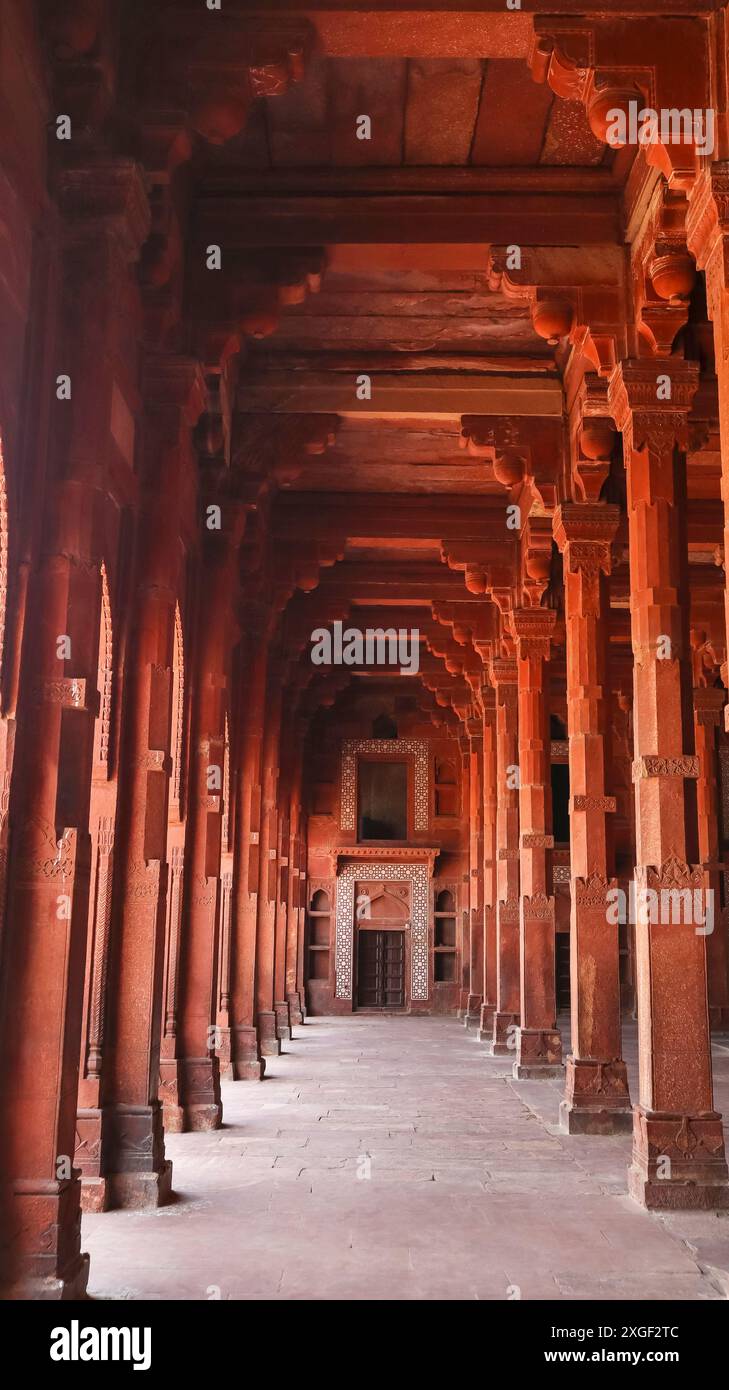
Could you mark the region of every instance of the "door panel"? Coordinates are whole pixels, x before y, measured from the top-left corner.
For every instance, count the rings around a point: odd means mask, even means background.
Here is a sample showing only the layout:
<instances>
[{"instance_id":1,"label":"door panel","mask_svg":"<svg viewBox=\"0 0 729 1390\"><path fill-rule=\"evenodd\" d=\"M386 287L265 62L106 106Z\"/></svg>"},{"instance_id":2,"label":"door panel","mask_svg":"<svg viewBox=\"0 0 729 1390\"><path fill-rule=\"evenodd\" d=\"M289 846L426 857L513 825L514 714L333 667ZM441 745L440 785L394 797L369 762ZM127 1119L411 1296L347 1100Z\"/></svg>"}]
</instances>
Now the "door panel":
<instances>
[{"instance_id":1,"label":"door panel","mask_svg":"<svg viewBox=\"0 0 729 1390\"><path fill-rule=\"evenodd\" d=\"M359 930L358 935L358 988L357 999L359 1007L372 1008L404 1007L405 1002L404 977L404 934L400 931L383 931Z\"/></svg>"}]
</instances>

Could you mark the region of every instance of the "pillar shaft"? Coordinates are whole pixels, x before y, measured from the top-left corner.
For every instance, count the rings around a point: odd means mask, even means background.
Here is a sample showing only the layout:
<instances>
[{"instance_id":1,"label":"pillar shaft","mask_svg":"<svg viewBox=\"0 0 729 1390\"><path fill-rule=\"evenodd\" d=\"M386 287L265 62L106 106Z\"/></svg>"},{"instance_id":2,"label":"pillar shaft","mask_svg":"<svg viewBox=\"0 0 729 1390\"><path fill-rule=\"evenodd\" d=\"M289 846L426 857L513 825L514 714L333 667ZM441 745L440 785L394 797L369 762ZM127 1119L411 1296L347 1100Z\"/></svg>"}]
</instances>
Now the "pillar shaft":
<instances>
[{"instance_id":1,"label":"pillar shaft","mask_svg":"<svg viewBox=\"0 0 729 1390\"><path fill-rule=\"evenodd\" d=\"M483 767L482 780L483 802L483 882L484 904L483 996L479 1033L479 1041L489 1041L493 1032L493 1019L496 1006L497 956L496 907L496 828L497 804L496 708L493 689L485 685L482 692L483 708Z\"/></svg>"},{"instance_id":2,"label":"pillar shaft","mask_svg":"<svg viewBox=\"0 0 729 1390\"><path fill-rule=\"evenodd\" d=\"M670 380L670 400L659 399L656 363L632 361L619 364L609 382L609 406L624 435L628 477L632 641L635 665L635 760L637 925L636 930L639 1048L639 1101L634 1111L633 1159L629 1174L630 1193L646 1205L660 1208L729 1206L729 1188L720 1117L714 1110L707 997L706 942L696 920L705 916L706 877L699 865L695 783L699 768L694 746L688 619L685 460L679 452L699 374L696 365L673 359L660 365Z\"/></svg>"},{"instance_id":3,"label":"pillar shaft","mask_svg":"<svg viewBox=\"0 0 729 1390\"><path fill-rule=\"evenodd\" d=\"M216 1129L223 1119L215 1028L220 916L222 831L225 764L225 700L230 637L233 626L231 599L234 593L238 530L227 516L228 529L210 533L204 558L197 632L192 702L182 946L179 994L178 1061L180 1111L178 1127L184 1130Z\"/></svg>"},{"instance_id":4,"label":"pillar shaft","mask_svg":"<svg viewBox=\"0 0 729 1390\"><path fill-rule=\"evenodd\" d=\"M570 794L571 921L570 926L571 1018L572 1051L566 1062L566 1091L560 1114L563 1126L571 1133L612 1133L630 1130L632 1122L626 1070L621 1054L618 912L611 910L609 894L617 885L611 877L607 817L615 812L615 799L607 794L607 713L606 686L608 593L607 580L611 565L611 545L620 519L617 506L564 503L554 518L554 534L563 556L565 603Z\"/></svg>"},{"instance_id":5,"label":"pillar shaft","mask_svg":"<svg viewBox=\"0 0 729 1390\"><path fill-rule=\"evenodd\" d=\"M483 864L483 792L482 785L483 742L481 722L472 721L477 730L469 728L469 915L470 931L469 954L469 993L464 1022L467 1028L478 1028L480 1024L481 1008L483 1000L484 947Z\"/></svg>"},{"instance_id":6,"label":"pillar shaft","mask_svg":"<svg viewBox=\"0 0 729 1390\"><path fill-rule=\"evenodd\" d=\"M171 710L175 613L180 573L181 480L192 471L191 431L204 404L204 380L197 364L185 359L167 360L148 372L145 450L146 487L142 503L131 659L127 668L127 699L120 771L117 899L115 917L115 976L110 990L109 1053L103 1076L101 1158L111 1205L139 1207L166 1202L171 1191L171 1166L165 1157L159 1087L165 920L168 882L167 829L171 743Z\"/></svg>"},{"instance_id":7,"label":"pillar shaft","mask_svg":"<svg viewBox=\"0 0 729 1390\"><path fill-rule=\"evenodd\" d=\"M266 701L266 679L268 663L268 635L263 613L253 612L247 615L248 631L246 640L247 672L239 693L240 764L238 776L234 855L233 909L231 952L231 995L230 1074L233 1079L261 1079L265 1068L258 1042L255 1002L256 932L260 845L259 822L262 743Z\"/></svg>"},{"instance_id":8,"label":"pillar shaft","mask_svg":"<svg viewBox=\"0 0 729 1390\"><path fill-rule=\"evenodd\" d=\"M519 735L520 903L519 907L520 975L520 1020L514 1075L521 1079L545 1077L561 1073L561 1041L556 1026L555 963L555 909L551 886L552 837L549 718L547 675L551 636L557 615L552 609L524 608L512 613L512 627L516 639L518 679Z\"/></svg>"},{"instance_id":9,"label":"pillar shaft","mask_svg":"<svg viewBox=\"0 0 729 1390\"><path fill-rule=\"evenodd\" d=\"M722 908L718 793L719 775L716 742L716 730L720 725L725 705L726 694L723 688L699 687L693 691L694 704L696 751L699 761L699 774L697 782L697 797L699 856L708 876L713 918L707 924L706 946L710 1021L713 1028L724 1029L729 1025L729 952L727 910Z\"/></svg>"},{"instance_id":10,"label":"pillar shaft","mask_svg":"<svg viewBox=\"0 0 729 1390\"><path fill-rule=\"evenodd\" d=\"M495 1055L511 1055L515 1046L514 1030L519 1021L520 995L519 957L519 824L517 663L514 659L499 659L491 661L491 680L496 692L496 762L497 814L496 835L497 857L496 950L496 1009L494 1014L491 1050Z\"/></svg>"},{"instance_id":11,"label":"pillar shaft","mask_svg":"<svg viewBox=\"0 0 729 1390\"><path fill-rule=\"evenodd\" d=\"M278 812L279 756L283 696L279 663L271 663L269 673L262 754L261 780L260 849L258 881L255 990L256 1019L262 1056L279 1055L280 1039L276 1021L274 990L275 952Z\"/></svg>"},{"instance_id":12,"label":"pillar shaft","mask_svg":"<svg viewBox=\"0 0 729 1390\"><path fill-rule=\"evenodd\" d=\"M51 503L57 519L47 553L43 556L31 589L29 639L21 684L20 713L11 814L15 830L9 865L7 913L3 942L2 1056L3 1166L11 1207L5 1227L10 1243L4 1247L0 1277L6 1298L81 1298L86 1284L89 1259L80 1252L80 1182L73 1164L89 892L90 846L88 820L93 731L93 704L99 623L100 567L90 553L83 485L65 483ZM59 657L59 637L68 638L67 657Z\"/></svg>"},{"instance_id":13,"label":"pillar shaft","mask_svg":"<svg viewBox=\"0 0 729 1390\"><path fill-rule=\"evenodd\" d=\"M80 1175L74 1160L91 864L89 819L98 672L107 458L112 452L110 422L116 370L133 382L137 371L133 338L109 351L110 332L119 301L134 305L134 262L149 228L149 209L138 168L127 160L100 162L57 174L55 188L63 216L47 218L45 246L33 271L50 256L55 269L44 278L50 301L28 327L29 359L38 378L25 395L37 408L40 422L25 422L41 456L35 480L45 479L45 492L27 499L36 514L22 556L11 642L21 654L5 696L12 708L18 679L18 721L9 809L12 827L7 878L0 868L0 904L4 913L0 975L0 1095L3 1119L0 1147L3 1190L0 1284L4 1298L82 1299L89 1265L80 1248ZM91 1019L96 1064L103 1039L100 1012ZM71 396L56 398L56 371L69 379ZM57 309L52 297L60 280L64 296ZM107 859L99 876L108 883L110 865ZM103 1009L103 988L95 995Z\"/></svg>"}]
</instances>

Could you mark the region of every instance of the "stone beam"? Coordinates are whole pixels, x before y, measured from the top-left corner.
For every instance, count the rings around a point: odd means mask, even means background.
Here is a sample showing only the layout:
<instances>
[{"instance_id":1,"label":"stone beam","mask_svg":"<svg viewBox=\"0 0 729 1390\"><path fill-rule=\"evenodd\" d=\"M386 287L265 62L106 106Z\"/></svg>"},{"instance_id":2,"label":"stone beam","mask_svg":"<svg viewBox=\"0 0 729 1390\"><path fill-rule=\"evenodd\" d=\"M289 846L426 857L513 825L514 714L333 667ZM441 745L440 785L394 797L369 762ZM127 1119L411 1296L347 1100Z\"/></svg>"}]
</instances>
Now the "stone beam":
<instances>
[{"instance_id":1,"label":"stone beam","mask_svg":"<svg viewBox=\"0 0 729 1390\"><path fill-rule=\"evenodd\" d=\"M379 420L408 415L426 418L499 415L560 418L562 413L562 388L557 377L474 371L460 375L436 371L370 372L371 399L357 400L356 379L369 366L364 358L352 374L323 368L299 372L242 370L238 396L241 411L280 414L309 412L328 413Z\"/></svg>"}]
</instances>

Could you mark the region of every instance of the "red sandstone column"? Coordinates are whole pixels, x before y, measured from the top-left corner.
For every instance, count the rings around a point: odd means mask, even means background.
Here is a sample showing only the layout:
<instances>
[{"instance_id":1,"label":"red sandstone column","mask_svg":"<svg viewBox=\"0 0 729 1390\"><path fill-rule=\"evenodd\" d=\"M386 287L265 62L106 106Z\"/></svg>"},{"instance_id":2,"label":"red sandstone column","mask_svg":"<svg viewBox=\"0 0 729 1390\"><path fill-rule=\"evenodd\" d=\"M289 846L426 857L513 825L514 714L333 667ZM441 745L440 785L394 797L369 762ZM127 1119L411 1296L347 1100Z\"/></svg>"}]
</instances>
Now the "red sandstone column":
<instances>
[{"instance_id":1,"label":"red sandstone column","mask_svg":"<svg viewBox=\"0 0 729 1390\"><path fill-rule=\"evenodd\" d=\"M261 1057L255 1018L256 923L258 886L261 749L266 698L266 677L268 662L268 635L264 610L260 605L248 604L244 617L245 647L247 671L238 694L240 736L234 850L233 912L231 929L230 1070L223 1069L222 1074L237 1080L261 1080L266 1065Z\"/></svg>"},{"instance_id":2,"label":"red sandstone column","mask_svg":"<svg viewBox=\"0 0 729 1390\"><path fill-rule=\"evenodd\" d=\"M261 814L259 876L258 881L255 990L256 1017L261 1055L280 1055L280 1038L276 1017L274 994L276 902L279 759L283 695L280 662L269 662L261 773Z\"/></svg>"},{"instance_id":3,"label":"red sandstone column","mask_svg":"<svg viewBox=\"0 0 729 1390\"><path fill-rule=\"evenodd\" d=\"M611 569L611 547L619 522L619 509L613 505L564 503L554 517L554 535L563 556L565 603L570 790L571 950L571 1021L572 1051L566 1062L566 1090L560 1113L563 1127L570 1133L626 1133L633 1127L626 1068L621 1055L618 915L607 896L618 884L609 877L609 843L606 816L614 812L615 798L606 794L607 699L606 694L608 586L606 577Z\"/></svg>"},{"instance_id":4,"label":"red sandstone column","mask_svg":"<svg viewBox=\"0 0 729 1390\"><path fill-rule=\"evenodd\" d=\"M497 940L496 1007L493 1017L493 1032L489 1049L493 1055L512 1055L515 1045L515 1029L519 1022L520 994L519 950L519 831L517 662L512 658L491 660L490 678L496 692L497 882L496 927Z\"/></svg>"},{"instance_id":5,"label":"red sandstone column","mask_svg":"<svg viewBox=\"0 0 729 1390\"><path fill-rule=\"evenodd\" d=\"M89 1261L80 1251L80 1173L73 1166L90 871L89 803L94 724L93 706L99 629L100 560L94 553L92 486L89 481L72 480L50 495L47 508L50 536L32 587L28 636L23 667L11 815L13 828L3 949L3 992L0 1025L3 1183L9 1187L11 1209L5 1218L0 1276L4 1298L83 1298ZM59 655L61 634L70 640L70 655Z\"/></svg>"},{"instance_id":6,"label":"red sandstone column","mask_svg":"<svg viewBox=\"0 0 729 1390\"><path fill-rule=\"evenodd\" d=\"M204 405L204 380L197 364L187 359L166 359L148 368L145 452L145 490L140 519L141 535L132 644L127 670L128 691L120 773L115 975L110 987L108 1068L103 1077L102 1145L103 1164L111 1206L155 1206L167 1201L171 1188L171 1164L165 1160L161 1105L159 1100L161 1012L164 956L164 933L168 867L166 861L171 732L170 723L175 608L180 560L179 533L186 478L193 476L197 466L190 435Z\"/></svg>"},{"instance_id":7,"label":"red sandstone column","mask_svg":"<svg viewBox=\"0 0 729 1390\"><path fill-rule=\"evenodd\" d=\"M467 1011L470 976L470 945L471 937L470 900L471 890L469 873L466 883L463 906L458 925L458 937L460 969L457 1018L465 1022ZM467 739L459 732L458 739L463 805L470 807L470 758ZM470 862L470 838L469 840L469 864Z\"/></svg>"},{"instance_id":8,"label":"red sandstone column","mask_svg":"<svg viewBox=\"0 0 729 1390\"><path fill-rule=\"evenodd\" d=\"M479 1029L483 999L484 955L483 857L483 806L482 777L483 741L481 721L469 720L469 886L470 909L469 996L464 1021L466 1028Z\"/></svg>"},{"instance_id":9,"label":"red sandstone column","mask_svg":"<svg viewBox=\"0 0 729 1390\"><path fill-rule=\"evenodd\" d=\"M31 355L31 369L39 379L26 398L41 405L42 426L28 435L42 445L50 426L54 441L44 494L35 496L40 544L32 559L27 596L20 662L17 732L10 799L10 852L3 901L0 1019L0 1162L3 1184L0 1284L3 1298L56 1300L83 1298L89 1263L80 1248L80 1171L73 1166L90 884L89 811L99 657L102 543L107 458L113 451L109 425L116 370L134 379L134 345L108 350L120 299L133 312L131 264L148 232L149 211L139 171L130 161L102 161L59 173L56 189L64 215L62 226L51 213L45 227L54 264L60 248L66 310L57 318L53 304L44 318L51 339ZM71 397L48 404L50 370L70 377Z\"/></svg>"},{"instance_id":10,"label":"red sandstone column","mask_svg":"<svg viewBox=\"0 0 729 1390\"><path fill-rule=\"evenodd\" d=\"M727 948L727 927L726 912L721 909L721 878L723 867L720 862L718 807L718 767L716 747L716 729L721 723L726 697L725 689L717 687L696 687L693 693L695 717L696 752L699 758L699 775L697 783L697 798L699 841L699 856L708 876L713 916L707 922L706 942L710 1023L713 1028L724 1029L729 1022L729 958Z\"/></svg>"},{"instance_id":11,"label":"red sandstone column","mask_svg":"<svg viewBox=\"0 0 729 1390\"><path fill-rule=\"evenodd\" d=\"M307 827L303 814L300 819L300 831L298 855L297 935L296 954L296 988L303 1019L306 1015L305 971L306 967L305 935L306 927L306 889L308 854Z\"/></svg>"},{"instance_id":12,"label":"red sandstone column","mask_svg":"<svg viewBox=\"0 0 729 1390\"><path fill-rule=\"evenodd\" d=\"M299 994L297 983L297 960L299 936L299 912L301 899L299 870L300 848L301 802L303 755L303 736L299 723L295 726L294 753L294 767L292 777L288 857L288 888L286 930L285 976L285 996L289 1005L291 1022L300 1024L304 1022L303 1001Z\"/></svg>"},{"instance_id":13,"label":"red sandstone column","mask_svg":"<svg viewBox=\"0 0 729 1390\"><path fill-rule=\"evenodd\" d=\"M647 910L653 900L645 898L636 929L640 1087L640 1100L634 1110L633 1159L629 1174L630 1193L644 1205L658 1209L727 1207L729 1187L720 1116L714 1109L707 995L706 939L696 927L695 896L702 900L707 881L699 865L695 786L700 766L694 750L688 617L685 476L685 457L678 451L685 439L688 412L698 384L698 366L673 357L669 362L625 361L615 369L609 383L609 408L624 436L628 476L632 638L635 661L635 783L637 848L636 885L640 894L650 889L660 903L655 913ZM658 400L658 374L670 377L670 401Z\"/></svg>"},{"instance_id":14,"label":"red sandstone column","mask_svg":"<svg viewBox=\"0 0 729 1390\"><path fill-rule=\"evenodd\" d=\"M496 711L494 691L485 684L482 689L483 719L483 827L484 941L483 964L483 1000L480 1017L479 1042L489 1041L493 1034L493 1019L496 1008L497 954L496 929L496 818L497 814Z\"/></svg>"},{"instance_id":15,"label":"red sandstone column","mask_svg":"<svg viewBox=\"0 0 729 1390\"><path fill-rule=\"evenodd\" d=\"M286 961L288 906L288 887L289 865L288 853L290 842L290 791L288 786L290 770L288 754L286 755L278 796L279 811L278 821L277 858L274 865L275 869L274 889L275 895L274 980L274 1010L276 1015L278 1036L283 1040L291 1037L291 1017L286 988Z\"/></svg>"},{"instance_id":16,"label":"red sandstone column","mask_svg":"<svg viewBox=\"0 0 729 1390\"><path fill-rule=\"evenodd\" d=\"M219 1064L215 1051L215 1026L221 882L221 847L225 745L225 691L233 618L230 604L235 592L240 515L232 516L233 503L222 503L227 529L209 533L203 564L192 698L192 729L189 779L182 948L179 992L178 1031L180 1126L183 1130L207 1130L219 1127L222 1116Z\"/></svg>"},{"instance_id":17,"label":"red sandstone column","mask_svg":"<svg viewBox=\"0 0 729 1390\"><path fill-rule=\"evenodd\" d=\"M515 610L510 617L517 647L520 792L519 796L520 846L520 1018L514 1074L518 1079L536 1079L562 1075L561 1037L556 1029L555 959L555 911L551 885L551 854L554 844L551 828L551 801L548 679L545 670L557 613L552 609L530 608Z\"/></svg>"}]
</instances>

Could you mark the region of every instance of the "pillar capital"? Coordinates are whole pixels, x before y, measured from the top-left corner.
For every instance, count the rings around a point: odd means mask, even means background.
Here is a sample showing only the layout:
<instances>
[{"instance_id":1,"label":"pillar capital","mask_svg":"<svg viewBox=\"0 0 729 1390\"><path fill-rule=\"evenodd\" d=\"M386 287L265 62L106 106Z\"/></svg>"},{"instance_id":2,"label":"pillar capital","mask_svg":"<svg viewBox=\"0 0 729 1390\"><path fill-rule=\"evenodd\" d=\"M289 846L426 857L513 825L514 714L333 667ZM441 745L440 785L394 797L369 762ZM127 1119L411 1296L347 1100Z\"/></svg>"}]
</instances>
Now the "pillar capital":
<instances>
[{"instance_id":1,"label":"pillar capital","mask_svg":"<svg viewBox=\"0 0 729 1390\"><path fill-rule=\"evenodd\" d=\"M517 644L517 655L520 660L532 658L548 659L550 654L550 645L556 622L557 615L555 610L543 608L519 608L510 613L510 623L512 632Z\"/></svg>"},{"instance_id":2,"label":"pillar capital","mask_svg":"<svg viewBox=\"0 0 729 1390\"><path fill-rule=\"evenodd\" d=\"M675 358L665 359L628 359L617 364L610 377L608 387L609 407L618 427L625 436L627 453L647 451L651 454L663 455L677 444L684 445L689 411L698 388L700 372L698 363Z\"/></svg>"},{"instance_id":3,"label":"pillar capital","mask_svg":"<svg viewBox=\"0 0 729 1390\"><path fill-rule=\"evenodd\" d=\"M694 708L697 724L707 726L720 726L726 699L726 691L720 687L698 687L693 690Z\"/></svg>"},{"instance_id":4,"label":"pillar capital","mask_svg":"<svg viewBox=\"0 0 729 1390\"><path fill-rule=\"evenodd\" d=\"M490 664L490 675L491 683L498 692L501 687L514 687L515 691L518 681L518 671L516 658L492 658Z\"/></svg>"},{"instance_id":5,"label":"pillar capital","mask_svg":"<svg viewBox=\"0 0 729 1390\"><path fill-rule=\"evenodd\" d=\"M705 271L709 314L713 320L719 311L721 292L727 287L727 268L729 264L729 161L716 161L704 168L696 180L690 195L686 217L686 237L688 247L699 269Z\"/></svg>"},{"instance_id":6,"label":"pillar capital","mask_svg":"<svg viewBox=\"0 0 729 1390\"><path fill-rule=\"evenodd\" d=\"M593 571L596 564L604 573L609 574L611 565L610 547L615 537L620 519L620 508L613 504L565 502L556 510L553 521L553 535L560 551L565 557L571 573L581 570Z\"/></svg>"},{"instance_id":7,"label":"pillar capital","mask_svg":"<svg viewBox=\"0 0 729 1390\"><path fill-rule=\"evenodd\" d=\"M58 198L65 225L65 240L68 247L82 243L85 256L90 247L104 238L112 238L125 261L134 262L138 259L151 227L151 213L142 169L134 160L123 158L110 158L63 169L58 178Z\"/></svg>"},{"instance_id":8,"label":"pillar capital","mask_svg":"<svg viewBox=\"0 0 729 1390\"><path fill-rule=\"evenodd\" d=\"M179 424L184 422L191 429L196 426L204 410L206 401L206 387L203 369L199 361L193 357L165 355L157 357L150 357L145 364L143 386L145 406L156 415L169 411Z\"/></svg>"}]
</instances>

